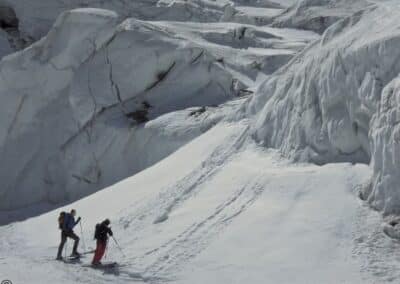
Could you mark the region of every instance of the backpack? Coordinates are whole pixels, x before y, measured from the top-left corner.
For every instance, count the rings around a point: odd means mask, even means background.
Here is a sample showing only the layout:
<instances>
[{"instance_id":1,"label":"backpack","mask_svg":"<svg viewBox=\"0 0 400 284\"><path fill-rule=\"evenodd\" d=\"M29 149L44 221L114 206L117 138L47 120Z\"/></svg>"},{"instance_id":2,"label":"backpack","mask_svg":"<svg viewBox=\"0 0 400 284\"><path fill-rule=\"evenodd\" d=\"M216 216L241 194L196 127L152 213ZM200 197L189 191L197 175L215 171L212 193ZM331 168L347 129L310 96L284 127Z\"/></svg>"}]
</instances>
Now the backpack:
<instances>
[{"instance_id":1,"label":"backpack","mask_svg":"<svg viewBox=\"0 0 400 284\"><path fill-rule=\"evenodd\" d=\"M58 218L58 226L60 230L62 230L64 225L65 215L66 217L66 212L62 211L64 212L61 212Z\"/></svg>"},{"instance_id":2,"label":"backpack","mask_svg":"<svg viewBox=\"0 0 400 284\"><path fill-rule=\"evenodd\" d=\"M95 228L94 239L98 240L100 237L100 232L101 234L100 229L101 225L100 224L96 224Z\"/></svg>"}]
</instances>

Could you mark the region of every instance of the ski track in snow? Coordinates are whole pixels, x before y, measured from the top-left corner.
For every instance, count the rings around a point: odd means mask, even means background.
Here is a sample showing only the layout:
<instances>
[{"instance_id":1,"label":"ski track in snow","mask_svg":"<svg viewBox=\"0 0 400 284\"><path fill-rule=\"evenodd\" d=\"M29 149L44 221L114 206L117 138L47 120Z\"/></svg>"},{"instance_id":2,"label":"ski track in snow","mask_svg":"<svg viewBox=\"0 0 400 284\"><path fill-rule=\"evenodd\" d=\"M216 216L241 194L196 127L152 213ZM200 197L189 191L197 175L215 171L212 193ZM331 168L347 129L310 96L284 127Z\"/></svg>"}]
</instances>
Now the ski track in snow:
<instances>
[{"instance_id":1,"label":"ski track in snow","mask_svg":"<svg viewBox=\"0 0 400 284\"><path fill-rule=\"evenodd\" d=\"M163 256L159 257L150 267L146 269L146 274L155 275L162 273L171 273L171 271L177 271L176 267L193 258L207 246L208 242L226 226L237 216L253 203L258 196L262 193L263 187L256 183L247 186L241 189L228 199L225 203L218 207L213 213L203 220L198 223L193 224L190 228L179 235L174 239L169 241L161 247L155 250L161 252ZM245 197L247 191L251 191L251 197Z\"/></svg>"},{"instance_id":2,"label":"ski track in snow","mask_svg":"<svg viewBox=\"0 0 400 284\"><path fill-rule=\"evenodd\" d=\"M145 275L158 275L170 272L173 269L192 258L204 248L213 236L217 234L236 216L252 203L262 190L262 186L253 181L237 191L203 219L191 225L181 233L172 239L168 240L160 246L152 250L147 252L143 256L132 258L133 265L143 263L143 259L155 256L155 259L150 266L145 268ZM120 220L126 228L131 226L137 230L144 227L150 222L156 224L165 222L174 209L178 207L187 200L196 196L197 192L203 184L208 183L224 166L241 147L246 137L248 126L243 126L245 127L228 140L230 140L228 145L221 145L214 150L208 159L184 178L164 191L152 201L147 204L145 208L137 210L134 214L120 214L126 216ZM248 191L254 192L249 199L244 193ZM141 238L137 237L136 242Z\"/></svg>"}]
</instances>

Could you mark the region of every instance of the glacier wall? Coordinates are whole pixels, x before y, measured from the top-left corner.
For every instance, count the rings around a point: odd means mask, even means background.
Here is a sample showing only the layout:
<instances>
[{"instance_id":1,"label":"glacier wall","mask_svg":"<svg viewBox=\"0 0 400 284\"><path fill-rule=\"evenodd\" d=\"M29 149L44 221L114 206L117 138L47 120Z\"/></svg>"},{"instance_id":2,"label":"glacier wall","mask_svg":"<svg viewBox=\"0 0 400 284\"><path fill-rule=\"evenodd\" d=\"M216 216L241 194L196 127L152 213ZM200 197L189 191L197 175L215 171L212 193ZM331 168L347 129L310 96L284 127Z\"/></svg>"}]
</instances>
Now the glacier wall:
<instances>
[{"instance_id":1,"label":"glacier wall","mask_svg":"<svg viewBox=\"0 0 400 284\"><path fill-rule=\"evenodd\" d=\"M25 34L37 39L47 34L54 22L62 12L73 9L92 7L116 11L123 18L128 18L132 17L144 20L206 21L206 22L217 21L224 15L225 6L231 2L227 0L209 1L189 0L191 1L173 0L121 0L115 1L93 0L71 0L67 1L61 0L0 0L0 5L11 7L15 12L20 22L20 30Z\"/></svg>"},{"instance_id":2,"label":"glacier wall","mask_svg":"<svg viewBox=\"0 0 400 284\"><path fill-rule=\"evenodd\" d=\"M399 130L398 126L399 94L398 90L400 66L400 24L398 20L398 4L394 2L388 4L378 5L357 13L333 25L323 34L322 38L310 46L271 77L259 89L256 96L249 101L245 108L247 115L254 115L253 137L268 147L280 148L284 154L296 160L314 162L320 164L331 162L370 162L374 170L374 175L370 186L366 187L362 193L363 197L371 202L374 207L386 213L400 213L400 191L397 186L400 185L398 140Z\"/></svg>"},{"instance_id":3,"label":"glacier wall","mask_svg":"<svg viewBox=\"0 0 400 284\"><path fill-rule=\"evenodd\" d=\"M273 25L279 27L294 27L314 31L321 34L330 26L336 22L352 15L357 12L362 10L371 5L371 2L364 0L354 0L350 1L346 0L299 0L282 14L277 16L274 20Z\"/></svg>"},{"instance_id":4,"label":"glacier wall","mask_svg":"<svg viewBox=\"0 0 400 284\"><path fill-rule=\"evenodd\" d=\"M156 162L211 127L222 117L222 113L191 115L197 110L177 111L193 107L204 107L220 104L236 96L243 85L236 79L212 56L186 39L173 36L168 30L148 23L132 19L123 21L115 12L97 9L77 9L62 14L46 37L23 51L5 57L0 63L0 99L2 103L0 114L0 158L2 165L0 169L0 210L15 209L43 201L56 203L75 200L124 178Z\"/></svg>"}]
</instances>

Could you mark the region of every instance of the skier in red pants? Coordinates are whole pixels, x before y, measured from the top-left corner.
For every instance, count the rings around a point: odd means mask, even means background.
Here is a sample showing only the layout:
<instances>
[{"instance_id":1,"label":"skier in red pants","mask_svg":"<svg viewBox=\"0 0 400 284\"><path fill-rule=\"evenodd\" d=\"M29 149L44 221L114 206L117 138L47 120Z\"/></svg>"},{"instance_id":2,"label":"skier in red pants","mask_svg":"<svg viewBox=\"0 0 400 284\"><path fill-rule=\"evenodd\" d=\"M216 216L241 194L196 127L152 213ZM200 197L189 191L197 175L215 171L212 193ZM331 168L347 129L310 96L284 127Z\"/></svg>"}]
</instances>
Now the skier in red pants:
<instances>
[{"instance_id":1,"label":"skier in red pants","mask_svg":"<svg viewBox=\"0 0 400 284\"><path fill-rule=\"evenodd\" d=\"M97 240L97 244L93 260L92 261L92 265L101 265L101 260L105 252L107 244L108 239L108 235L113 236L113 232L109 226L110 225L110 221L111 220L107 219L101 223L96 225L95 234L95 239Z\"/></svg>"}]
</instances>

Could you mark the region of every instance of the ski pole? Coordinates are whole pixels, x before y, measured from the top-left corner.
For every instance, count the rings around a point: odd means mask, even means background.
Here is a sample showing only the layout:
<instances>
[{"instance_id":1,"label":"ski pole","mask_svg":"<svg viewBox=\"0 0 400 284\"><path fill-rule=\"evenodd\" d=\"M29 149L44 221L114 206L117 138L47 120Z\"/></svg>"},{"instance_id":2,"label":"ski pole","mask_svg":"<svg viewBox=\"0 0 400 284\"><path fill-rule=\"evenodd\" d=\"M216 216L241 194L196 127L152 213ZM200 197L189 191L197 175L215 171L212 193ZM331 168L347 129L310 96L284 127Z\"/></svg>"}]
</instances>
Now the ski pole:
<instances>
[{"instance_id":1,"label":"ski pole","mask_svg":"<svg viewBox=\"0 0 400 284\"><path fill-rule=\"evenodd\" d=\"M79 224L80 224L80 228L82 241L83 248L86 253L86 248L84 236L83 232L82 221L80 221Z\"/></svg>"},{"instance_id":2,"label":"ski pole","mask_svg":"<svg viewBox=\"0 0 400 284\"><path fill-rule=\"evenodd\" d=\"M123 251L122 249L115 238L114 237L113 235L112 238L119 249L124 257L126 257L126 256Z\"/></svg>"}]
</instances>

